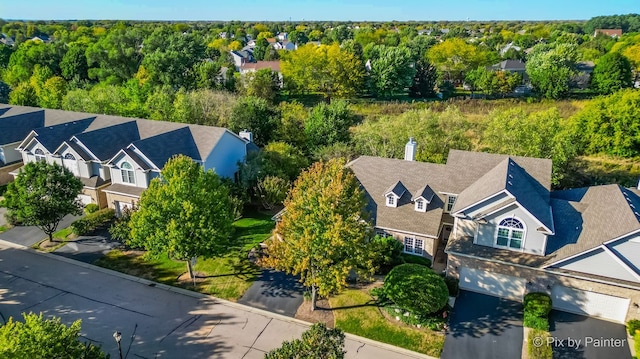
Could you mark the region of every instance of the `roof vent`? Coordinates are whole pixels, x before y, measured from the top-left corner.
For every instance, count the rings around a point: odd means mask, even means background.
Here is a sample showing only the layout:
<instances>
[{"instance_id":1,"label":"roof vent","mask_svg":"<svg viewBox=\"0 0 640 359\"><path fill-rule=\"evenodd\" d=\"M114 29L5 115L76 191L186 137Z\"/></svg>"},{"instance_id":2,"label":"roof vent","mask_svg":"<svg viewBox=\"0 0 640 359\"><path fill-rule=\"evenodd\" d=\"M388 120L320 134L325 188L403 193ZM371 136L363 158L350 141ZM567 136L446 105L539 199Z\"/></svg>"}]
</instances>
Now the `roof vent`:
<instances>
[{"instance_id":1,"label":"roof vent","mask_svg":"<svg viewBox=\"0 0 640 359\"><path fill-rule=\"evenodd\" d=\"M506 182L509 184L507 185L513 185L511 181Z\"/></svg>"}]
</instances>

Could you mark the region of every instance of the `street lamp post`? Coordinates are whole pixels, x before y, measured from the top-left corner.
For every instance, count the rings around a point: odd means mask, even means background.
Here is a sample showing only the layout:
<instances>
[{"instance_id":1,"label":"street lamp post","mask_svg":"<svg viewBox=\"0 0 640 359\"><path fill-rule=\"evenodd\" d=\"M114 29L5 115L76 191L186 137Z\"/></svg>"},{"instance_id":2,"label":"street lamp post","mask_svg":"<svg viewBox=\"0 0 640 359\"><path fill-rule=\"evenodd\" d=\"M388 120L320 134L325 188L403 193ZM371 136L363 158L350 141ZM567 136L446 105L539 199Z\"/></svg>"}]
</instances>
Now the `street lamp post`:
<instances>
[{"instance_id":1,"label":"street lamp post","mask_svg":"<svg viewBox=\"0 0 640 359\"><path fill-rule=\"evenodd\" d=\"M121 344L120 345L122 336L120 332L119 331L115 331L113 335L113 336L117 343L119 354L119 358L122 359L123 359L122 355Z\"/></svg>"}]
</instances>

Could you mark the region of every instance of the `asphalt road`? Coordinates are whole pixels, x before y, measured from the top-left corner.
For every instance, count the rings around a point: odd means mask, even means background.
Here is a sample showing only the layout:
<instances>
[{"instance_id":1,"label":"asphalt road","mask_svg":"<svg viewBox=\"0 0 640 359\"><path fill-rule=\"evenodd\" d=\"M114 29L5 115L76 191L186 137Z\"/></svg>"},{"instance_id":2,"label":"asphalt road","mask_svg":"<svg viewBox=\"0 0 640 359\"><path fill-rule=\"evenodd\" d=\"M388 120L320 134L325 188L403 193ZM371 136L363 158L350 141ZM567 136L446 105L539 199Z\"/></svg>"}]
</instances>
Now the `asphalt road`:
<instances>
[{"instance_id":1,"label":"asphalt road","mask_svg":"<svg viewBox=\"0 0 640 359\"><path fill-rule=\"evenodd\" d=\"M626 331L624 325L575 314L554 310L550 314L550 324L551 336L558 339L553 343L554 359L594 359L631 358L630 350L628 344Z\"/></svg>"},{"instance_id":2,"label":"asphalt road","mask_svg":"<svg viewBox=\"0 0 640 359\"><path fill-rule=\"evenodd\" d=\"M510 358L521 358L521 354L523 339L522 314L522 305L517 302L478 293L461 290L450 317L450 328L447 334L441 358L446 359L469 358L479 359Z\"/></svg>"},{"instance_id":3,"label":"asphalt road","mask_svg":"<svg viewBox=\"0 0 640 359\"><path fill-rule=\"evenodd\" d=\"M0 242L0 320L6 320L11 316L19 318L21 313L30 311L59 316L66 324L81 318L83 338L102 346L113 358L118 358L117 347L112 335L115 330L121 331L124 358L262 358L265 352L281 345L282 341L300 336L307 326L301 322L279 315L197 294L187 294L182 290L167 287L56 256L11 247ZM348 335L345 345L347 358L426 358L424 356Z\"/></svg>"},{"instance_id":4,"label":"asphalt road","mask_svg":"<svg viewBox=\"0 0 640 359\"><path fill-rule=\"evenodd\" d=\"M294 316L298 308L303 303L303 296L304 288L298 281L296 277L289 275L285 273L271 270L264 270L260 276L237 302L239 303L292 317Z\"/></svg>"}]
</instances>

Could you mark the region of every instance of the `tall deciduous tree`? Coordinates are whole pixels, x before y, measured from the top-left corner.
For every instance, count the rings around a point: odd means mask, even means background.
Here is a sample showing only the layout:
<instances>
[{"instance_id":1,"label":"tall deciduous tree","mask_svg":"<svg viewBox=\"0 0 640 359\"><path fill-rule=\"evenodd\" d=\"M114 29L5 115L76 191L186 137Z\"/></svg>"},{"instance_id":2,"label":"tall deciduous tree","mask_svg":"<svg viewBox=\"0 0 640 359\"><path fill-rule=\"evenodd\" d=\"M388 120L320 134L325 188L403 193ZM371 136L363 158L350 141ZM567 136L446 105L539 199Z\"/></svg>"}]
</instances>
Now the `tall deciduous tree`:
<instances>
[{"instance_id":1,"label":"tall deciduous tree","mask_svg":"<svg viewBox=\"0 0 640 359\"><path fill-rule=\"evenodd\" d=\"M340 329L333 329L327 328L324 324L316 323L303 333L301 339L296 339L290 342L287 341L283 342L281 347L266 353L265 359L289 359L293 358L300 359L343 359L345 354L344 347L344 335Z\"/></svg>"},{"instance_id":2,"label":"tall deciduous tree","mask_svg":"<svg viewBox=\"0 0 640 359\"><path fill-rule=\"evenodd\" d=\"M426 60L420 60L415 63L416 72L414 76L413 81L409 90L409 96L413 98L427 98L436 97L435 89L437 82L438 75L435 67Z\"/></svg>"},{"instance_id":3,"label":"tall deciduous tree","mask_svg":"<svg viewBox=\"0 0 640 359\"><path fill-rule=\"evenodd\" d=\"M377 55L371 59L371 68L369 82L369 88L372 94L377 97L388 97L394 94L400 93L404 93L409 86L411 86L416 70L414 66L410 50L405 47L394 47L381 45L373 52Z\"/></svg>"},{"instance_id":4,"label":"tall deciduous tree","mask_svg":"<svg viewBox=\"0 0 640 359\"><path fill-rule=\"evenodd\" d=\"M427 57L431 63L435 65L444 75L444 80L451 81L459 80L463 78L463 73L471 69L475 69L481 65L486 65L490 58L488 53L475 45L466 43L463 39L455 38L451 38L430 48L427 52Z\"/></svg>"},{"instance_id":5,"label":"tall deciduous tree","mask_svg":"<svg viewBox=\"0 0 640 359\"><path fill-rule=\"evenodd\" d=\"M270 141L275 130L276 124L276 112L266 100L255 97L244 97L235 104L232 111L232 115L227 125L235 132L246 130L252 131L254 135L254 140L257 145L264 146Z\"/></svg>"},{"instance_id":6,"label":"tall deciduous tree","mask_svg":"<svg viewBox=\"0 0 640 359\"><path fill-rule=\"evenodd\" d=\"M614 52L606 54L599 59L593 71L591 79L591 87L596 91L602 94L609 94L621 89L632 87L632 78L631 65L628 59L619 53Z\"/></svg>"},{"instance_id":7,"label":"tall deciduous tree","mask_svg":"<svg viewBox=\"0 0 640 359\"><path fill-rule=\"evenodd\" d=\"M153 254L166 253L170 258L186 261L189 275L193 279L193 271L190 259L200 256L209 257L222 254L227 250L232 229L233 214L229 191L218 176L212 170L204 171L202 166L185 156L178 156L169 160L163 168L161 177L152 180L148 189L144 191L138 204L139 209L132 214L129 224L131 231L129 244L149 250Z\"/></svg>"},{"instance_id":8,"label":"tall deciduous tree","mask_svg":"<svg viewBox=\"0 0 640 359\"><path fill-rule=\"evenodd\" d=\"M358 56L351 52L341 49L338 44L317 46L313 44L307 44L289 53L281 63L281 68L286 86L291 92L300 93L320 92L329 100L333 97L343 98L352 96L359 92L363 86L365 73L363 64Z\"/></svg>"},{"instance_id":9,"label":"tall deciduous tree","mask_svg":"<svg viewBox=\"0 0 640 359\"><path fill-rule=\"evenodd\" d=\"M241 76L241 80L237 83L240 92L250 96L261 98L273 103L277 97L281 82L278 74L270 69L266 68L253 72L247 73Z\"/></svg>"},{"instance_id":10,"label":"tall deciduous tree","mask_svg":"<svg viewBox=\"0 0 640 359\"><path fill-rule=\"evenodd\" d=\"M43 161L27 163L20 171L14 182L9 183L5 196L5 205L8 210L8 214L23 224L37 226L53 241L53 235L63 217L70 214L77 215L81 214L81 204L77 198L83 187L82 182L67 169L57 164L49 164Z\"/></svg>"},{"instance_id":11,"label":"tall deciduous tree","mask_svg":"<svg viewBox=\"0 0 640 359\"><path fill-rule=\"evenodd\" d=\"M99 359L108 358L106 354L98 347L90 343L85 343L79 340L81 328L81 321L77 320L68 327L62 323L59 318L45 319L42 314L37 315L33 313L23 313L24 322L15 321L11 316L6 324L0 327L0 358L24 359L39 358Z\"/></svg>"},{"instance_id":12,"label":"tall deciduous tree","mask_svg":"<svg viewBox=\"0 0 640 359\"><path fill-rule=\"evenodd\" d=\"M337 101L330 104L321 103L313 108L309 117L304 123L304 133L307 140L308 147L312 150L323 146L340 142L348 142L350 134L348 129L356 123L356 116L345 101Z\"/></svg>"},{"instance_id":13,"label":"tall deciduous tree","mask_svg":"<svg viewBox=\"0 0 640 359\"><path fill-rule=\"evenodd\" d=\"M366 200L352 171L344 166L344 160L333 159L325 163L319 162L313 165L299 177L285 202L286 211L274 232L274 237L268 243L268 254L263 261L266 265L301 277L301 282L312 290L312 302L311 309L315 310L317 294L325 296L344 288L351 269L365 276L373 274L373 266L368 251L368 243L371 233L371 225L367 220L365 210Z\"/></svg>"},{"instance_id":14,"label":"tall deciduous tree","mask_svg":"<svg viewBox=\"0 0 640 359\"><path fill-rule=\"evenodd\" d=\"M574 70L576 59L576 48L575 44L560 43L562 44L552 45L540 44L535 46L529 55L529 59L526 64L526 71L529 76L535 92L544 97L552 99L557 99L565 97L569 91L569 81L576 71Z\"/></svg>"}]
</instances>

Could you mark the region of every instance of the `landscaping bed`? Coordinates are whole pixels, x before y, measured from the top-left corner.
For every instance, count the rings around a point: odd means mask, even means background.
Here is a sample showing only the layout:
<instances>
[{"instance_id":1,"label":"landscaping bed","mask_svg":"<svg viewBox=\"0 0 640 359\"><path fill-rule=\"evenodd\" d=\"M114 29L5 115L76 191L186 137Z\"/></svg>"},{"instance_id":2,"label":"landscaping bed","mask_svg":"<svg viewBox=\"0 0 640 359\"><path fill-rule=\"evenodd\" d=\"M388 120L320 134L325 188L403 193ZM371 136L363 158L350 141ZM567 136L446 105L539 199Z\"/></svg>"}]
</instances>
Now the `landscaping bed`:
<instances>
[{"instance_id":1,"label":"landscaping bed","mask_svg":"<svg viewBox=\"0 0 640 359\"><path fill-rule=\"evenodd\" d=\"M550 297L545 293L528 293L525 297L523 302L524 308L524 314L523 327L524 325L527 341L527 353L528 359L552 359L553 355L553 349L548 338L550 337L548 316L552 308L552 302Z\"/></svg>"}]
</instances>

